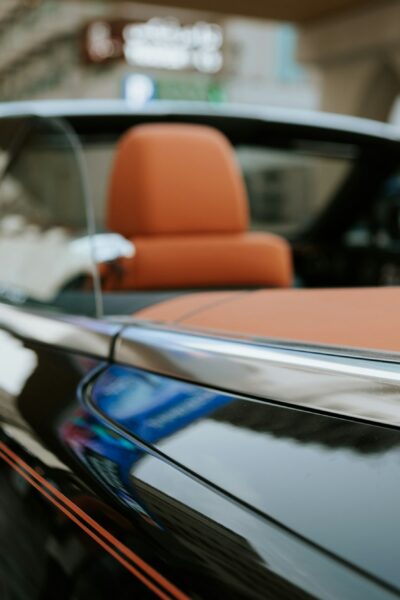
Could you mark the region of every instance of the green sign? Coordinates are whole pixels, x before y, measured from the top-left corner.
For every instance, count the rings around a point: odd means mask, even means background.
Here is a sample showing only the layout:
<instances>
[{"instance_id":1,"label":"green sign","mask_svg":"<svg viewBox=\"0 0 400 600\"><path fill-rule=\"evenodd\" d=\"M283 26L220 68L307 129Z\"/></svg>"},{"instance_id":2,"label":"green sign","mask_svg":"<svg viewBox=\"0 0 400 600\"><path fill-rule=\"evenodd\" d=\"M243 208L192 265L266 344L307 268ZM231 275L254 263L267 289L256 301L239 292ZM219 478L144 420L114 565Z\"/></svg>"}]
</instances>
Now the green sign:
<instances>
[{"instance_id":1,"label":"green sign","mask_svg":"<svg viewBox=\"0 0 400 600\"><path fill-rule=\"evenodd\" d=\"M226 97L224 89L221 84L214 82L205 82L193 80L180 80L162 79L155 82L156 86L155 97L161 100L177 100L198 101L221 102L225 101Z\"/></svg>"}]
</instances>

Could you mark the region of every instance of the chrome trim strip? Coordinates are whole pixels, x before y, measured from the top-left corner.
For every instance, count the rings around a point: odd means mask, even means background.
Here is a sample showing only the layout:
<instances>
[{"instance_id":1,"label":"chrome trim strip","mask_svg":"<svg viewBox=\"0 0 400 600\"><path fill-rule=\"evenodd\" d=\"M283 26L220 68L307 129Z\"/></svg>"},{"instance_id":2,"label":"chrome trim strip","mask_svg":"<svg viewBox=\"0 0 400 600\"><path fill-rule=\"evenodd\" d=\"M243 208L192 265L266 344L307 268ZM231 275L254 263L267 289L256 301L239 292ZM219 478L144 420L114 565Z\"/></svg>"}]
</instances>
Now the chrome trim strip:
<instances>
[{"instance_id":1,"label":"chrome trim strip","mask_svg":"<svg viewBox=\"0 0 400 600\"><path fill-rule=\"evenodd\" d=\"M212 329L203 332L198 329L178 324L169 325L140 318L139 320L132 318L132 316L109 316L106 320L119 323L125 326L138 325L153 329L171 331L171 327L175 333L181 332L199 337L199 335L231 341L237 341L260 345L283 350L298 351L329 356L356 358L359 359L367 359L372 361L400 363L400 352L383 350L362 348L354 346L328 345L311 341L307 342L296 340L290 340L290 338L272 338L264 336L258 336L246 334L230 333L224 330Z\"/></svg>"},{"instance_id":2,"label":"chrome trim strip","mask_svg":"<svg viewBox=\"0 0 400 600\"><path fill-rule=\"evenodd\" d=\"M63 315L32 311L0 303L0 329L5 331L19 338L69 351L92 356L101 359L108 359L111 353L114 339L121 327L116 324L84 317Z\"/></svg>"},{"instance_id":3,"label":"chrome trim strip","mask_svg":"<svg viewBox=\"0 0 400 600\"><path fill-rule=\"evenodd\" d=\"M335 355L334 349L328 354L310 351L279 348L260 343L209 337L180 331L136 325L124 329L116 342L114 358L117 362L199 384L241 394L304 408L342 415L394 426L400 426L400 362L389 362L349 356Z\"/></svg>"}]
</instances>

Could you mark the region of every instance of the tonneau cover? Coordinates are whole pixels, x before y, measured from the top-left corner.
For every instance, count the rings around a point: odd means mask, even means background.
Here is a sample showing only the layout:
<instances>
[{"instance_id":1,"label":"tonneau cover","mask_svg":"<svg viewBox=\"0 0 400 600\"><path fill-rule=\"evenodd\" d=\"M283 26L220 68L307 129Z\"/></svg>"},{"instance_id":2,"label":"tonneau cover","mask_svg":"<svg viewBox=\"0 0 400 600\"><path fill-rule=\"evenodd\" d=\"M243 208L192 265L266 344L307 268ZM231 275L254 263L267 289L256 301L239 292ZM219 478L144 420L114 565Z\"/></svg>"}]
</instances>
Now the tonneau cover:
<instances>
[{"instance_id":1,"label":"tonneau cover","mask_svg":"<svg viewBox=\"0 0 400 600\"><path fill-rule=\"evenodd\" d=\"M243 292L213 292L193 294L159 304L134 314L135 318L172 324L177 324L194 330L219 332L290 341L392 352L400 352L400 287L381 287L383 288L262 290Z\"/></svg>"}]
</instances>

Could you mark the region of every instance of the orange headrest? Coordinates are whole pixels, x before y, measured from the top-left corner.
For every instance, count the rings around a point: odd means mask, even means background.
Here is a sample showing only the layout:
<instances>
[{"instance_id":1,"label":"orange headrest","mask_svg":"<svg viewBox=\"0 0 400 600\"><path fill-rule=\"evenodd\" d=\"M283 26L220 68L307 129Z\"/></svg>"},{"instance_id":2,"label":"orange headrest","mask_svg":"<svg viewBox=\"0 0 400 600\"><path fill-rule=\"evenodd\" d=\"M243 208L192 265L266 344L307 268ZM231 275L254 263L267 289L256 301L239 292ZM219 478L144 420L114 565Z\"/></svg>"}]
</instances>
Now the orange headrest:
<instances>
[{"instance_id":1,"label":"orange headrest","mask_svg":"<svg viewBox=\"0 0 400 600\"><path fill-rule=\"evenodd\" d=\"M204 126L180 124L147 124L134 127L123 136L118 145L111 180L107 225L110 229L127 237L149 235L224 233L240 233L248 228L248 203L243 180L232 149L227 139L215 129Z\"/></svg>"}]
</instances>

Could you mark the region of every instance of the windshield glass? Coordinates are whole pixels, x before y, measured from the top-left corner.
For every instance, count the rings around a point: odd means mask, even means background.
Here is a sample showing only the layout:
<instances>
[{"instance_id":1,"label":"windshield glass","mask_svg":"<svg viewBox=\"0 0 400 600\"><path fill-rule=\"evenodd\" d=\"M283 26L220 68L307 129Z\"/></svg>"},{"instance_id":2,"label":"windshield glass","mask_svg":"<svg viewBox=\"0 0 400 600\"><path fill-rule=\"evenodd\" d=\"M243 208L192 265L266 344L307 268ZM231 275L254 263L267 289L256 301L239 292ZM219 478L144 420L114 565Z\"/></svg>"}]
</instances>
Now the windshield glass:
<instances>
[{"instance_id":1,"label":"windshield glass","mask_svg":"<svg viewBox=\"0 0 400 600\"><path fill-rule=\"evenodd\" d=\"M74 313L94 315L99 313L93 282L94 267L90 227L90 210L86 193L78 140L67 124L59 120L28 117L0 120L0 299L4 302L38 308L42 307Z\"/></svg>"}]
</instances>

